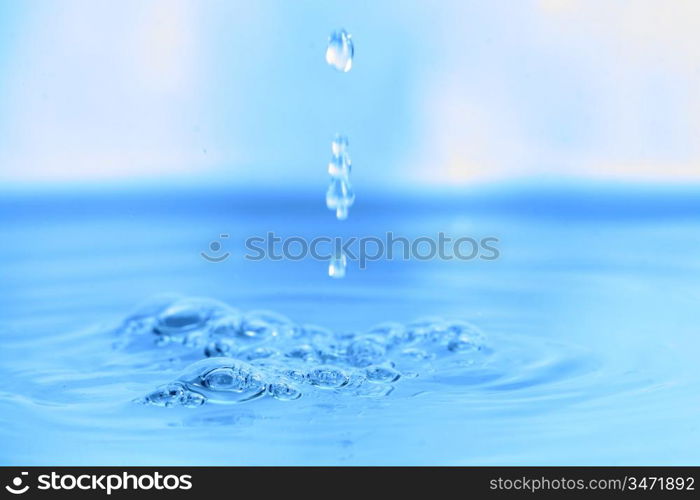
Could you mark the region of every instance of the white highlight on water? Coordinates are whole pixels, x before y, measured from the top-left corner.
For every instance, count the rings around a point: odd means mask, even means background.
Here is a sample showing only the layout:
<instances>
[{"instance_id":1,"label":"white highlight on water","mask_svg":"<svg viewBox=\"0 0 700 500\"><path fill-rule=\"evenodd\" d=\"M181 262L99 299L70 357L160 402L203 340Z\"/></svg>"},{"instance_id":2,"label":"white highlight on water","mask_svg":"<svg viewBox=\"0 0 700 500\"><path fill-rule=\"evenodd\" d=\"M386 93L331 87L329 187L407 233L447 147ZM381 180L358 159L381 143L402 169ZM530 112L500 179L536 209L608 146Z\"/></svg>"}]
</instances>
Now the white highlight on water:
<instances>
[{"instance_id":1,"label":"white highlight on water","mask_svg":"<svg viewBox=\"0 0 700 500\"><path fill-rule=\"evenodd\" d=\"M326 62L337 70L343 72L348 72L352 67L354 52L354 47L351 35L342 29L338 31L335 31L330 35L326 52Z\"/></svg>"}]
</instances>

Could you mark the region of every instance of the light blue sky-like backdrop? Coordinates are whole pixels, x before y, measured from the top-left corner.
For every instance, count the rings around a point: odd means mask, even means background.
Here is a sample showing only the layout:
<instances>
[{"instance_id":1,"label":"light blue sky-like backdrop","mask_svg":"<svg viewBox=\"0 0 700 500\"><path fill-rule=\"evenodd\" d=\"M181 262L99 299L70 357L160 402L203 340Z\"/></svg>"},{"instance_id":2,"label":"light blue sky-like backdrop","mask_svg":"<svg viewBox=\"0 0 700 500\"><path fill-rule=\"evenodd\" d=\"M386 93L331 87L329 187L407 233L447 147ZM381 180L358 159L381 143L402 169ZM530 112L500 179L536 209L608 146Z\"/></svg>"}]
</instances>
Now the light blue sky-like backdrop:
<instances>
[{"instance_id":1,"label":"light blue sky-like backdrop","mask_svg":"<svg viewBox=\"0 0 700 500\"><path fill-rule=\"evenodd\" d=\"M350 136L356 184L375 188L430 185L443 186L541 177L684 183L700 181L700 29L700 3L695 0L653 1L552 0L440 1L391 0L377 1L159 1L0 0L0 182L6 185L165 181L324 186L330 139L336 131ZM331 30L343 27L352 33L356 46L355 65L348 75L333 71L324 61L325 42Z\"/></svg>"}]
</instances>

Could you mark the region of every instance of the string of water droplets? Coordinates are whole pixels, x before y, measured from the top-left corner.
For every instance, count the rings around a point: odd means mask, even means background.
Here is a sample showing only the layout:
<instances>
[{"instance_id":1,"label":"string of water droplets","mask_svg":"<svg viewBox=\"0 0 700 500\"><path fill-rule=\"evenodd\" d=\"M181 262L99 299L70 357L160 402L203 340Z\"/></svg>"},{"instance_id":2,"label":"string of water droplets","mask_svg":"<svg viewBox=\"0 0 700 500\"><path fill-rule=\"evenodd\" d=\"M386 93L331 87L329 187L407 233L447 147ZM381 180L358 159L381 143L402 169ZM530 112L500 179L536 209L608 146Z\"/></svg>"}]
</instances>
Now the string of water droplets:
<instances>
[{"instance_id":1,"label":"string of water droplets","mask_svg":"<svg viewBox=\"0 0 700 500\"><path fill-rule=\"evenodd\" d=\"M349 209L355 201L355 195L350 181L351 161L348 149L349 142L347 136L337 133L334 138L331 145L332 157L328 165L328 173L331 179L326 194L326 204L329 209L335 211L338 220L346 220L349 214ZM354 54L354 45L350 34L343 30L333 32L330 36L326 52L326 62L338 71L345 73L351 70ZM346 258L344 254L334 255L329 264L328 273L331 278L344 278L346 268Z\"/></svg>"},{"instance_id":2,"label":"string of water droplets","mask_svg":"<svg viewBox=\"0 0 700 500\"><path fill-rule=\"evenodd\" d=\"M331 177L330 184L326 194L326 203L328 208L336 211L336 216L338 220L345 220L348 216L349 208L354 202L355 196L350 182L351 160L348 151L348 138L337 133L332 142L332 158L328 165L328 172Z\"/></svg>"}]
</instances>

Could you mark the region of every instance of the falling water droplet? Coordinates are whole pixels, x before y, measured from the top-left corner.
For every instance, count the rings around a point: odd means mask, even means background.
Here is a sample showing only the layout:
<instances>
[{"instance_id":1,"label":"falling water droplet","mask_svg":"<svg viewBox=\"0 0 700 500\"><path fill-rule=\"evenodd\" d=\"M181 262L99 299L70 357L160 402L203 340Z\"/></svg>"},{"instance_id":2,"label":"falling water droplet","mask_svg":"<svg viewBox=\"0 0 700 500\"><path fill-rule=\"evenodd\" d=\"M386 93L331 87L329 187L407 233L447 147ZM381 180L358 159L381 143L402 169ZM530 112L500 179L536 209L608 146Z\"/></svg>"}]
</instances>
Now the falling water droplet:
<instances>
[{"instance_id":1,"label":"falling water droplet","mask_svg":"<svg viewBox=\"0 0 700 500\"><path fill-rule=\"evenodd\" d=\"M326 53L326 62L338 71L347 72L351 70L354 53L354 46L350 34L344 30L334 31L330 36Z\"/></svg>"},{"instance_id":2,"label":"falling water droplet","mask_svg":"<svg viewBox=\"0 0 700 500\"><path fill-rule=\"evenodd\" d=\"M342 154L347 152L349 144L348 138L341 134L336 134L332 142L332 147L331 145L332 152L334 156L338 156Z\"/></svg>"},{"instance_id":3,"label":"falling water droplet","mask_svg":"<svg viewBox=\"0 0 700 500\"><path fill-rule=\"evenodd\" d=\"M339 220L345 220L347 219L349 214L347 205L341 205L343 206L339 206L336 210L336 218Z\"/></svg>"},{"instance_id":4,"label":"falling water droplet","mask_svg":"<svg viewBox=\"0 0 700 500\"><path fill-rule=\"evenodd\" d=\"M346 267L346 257L344 254L340 256L332 258L329 263L328 271L328 275L333 278L339 279L345 277Z\"/></svg>"},{"instance_id":5,"label":"falling water droplet","mask_svg":"<svg viewBox=\"0 0 700 500\"><path fill-rule=\"evenodd\" d=\"M329 209L336 211L336 215L338 219L343 220L347 217L348 208L354 203L355 195L351 185L347 177L341 177L332 178L326 194L326 204Z\"/></svg>"},{"instance_id":6,"label":"falling water droplet","mask_svg":"<svg viewBox=\"0 0 700 500\"><path fill-rule=\"evenodd\" d=\"M338 155L333 155L328 165L328 172L330 176L337 177L348 177L351 171L351 161L350 156L346 151Z\"/></svg>"},{"instance_id":7,"label":"falling water droplet","mask_svg":"<svg viewBox=\"0 0 700 500\"><path fill-rule=\"evenodd\" d=\"M341 177L348 178L351 171L351 159L348 150L349 142L347 137L337 133L332 142L331 148L332 150L332 157L328 167L328 173L333 177Z\"/></svg>"}]
</instances>

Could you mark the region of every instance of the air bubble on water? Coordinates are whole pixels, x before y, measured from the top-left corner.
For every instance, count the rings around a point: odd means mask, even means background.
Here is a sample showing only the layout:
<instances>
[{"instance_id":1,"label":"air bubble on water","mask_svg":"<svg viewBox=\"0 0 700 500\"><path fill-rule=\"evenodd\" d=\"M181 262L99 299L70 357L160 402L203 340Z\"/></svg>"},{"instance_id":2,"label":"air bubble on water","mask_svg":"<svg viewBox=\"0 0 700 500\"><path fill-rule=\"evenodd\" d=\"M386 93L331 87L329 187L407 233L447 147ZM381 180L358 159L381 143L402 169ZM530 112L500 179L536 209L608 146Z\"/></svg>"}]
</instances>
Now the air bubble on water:
<instances>
[{"instance_id":1,"label":"air bubble on water","mask_svg":"<svg viewBox=\"0 0 700 500\"><path fill-rule=\"evenodd\" d=\"M171 383L160 387L159 387L144 397L144 402L152 404L156 406L162 406L167 407L179 404L185 393L185 388L182 384L176 383Z\"/></svg>"},{"instance_id":2,"label":"air bubble on water","mask_svg":"<svg viewBox=\"0 0 700 500\"><path fill-rule=\"evenodd\" d=\"M226 356L231 356L237 352L237 346L235 342L231 339L226 339L226 338L210 342L205 348L204 352L205 356L209 357Z\"/></svg>"},{"instance_id":3,"label":"air bubble on water","mask_svg":"<svg viewBox=\"0 0 700 500\"><path fill-rule=\"evenodd\" d=\"M400 323L392 322L385 322L372 326L366 333L383 338L386 345L391 346L400 345L406 341L406 327Z\"/></svg>"},{"instance_id":4,"label":"air bubble on water","mask_svg":"<svg viewBox=\"0 0 700 500\"><path fill-rule=\"evenodd\" d=\"M335 336L332 330L320 326L309 324L303 324L302 329L301 336L307 339L312 342L318 342L331 340Z\"/></svg>"},{"instance_id":5,"label":"air bubble on water","mask_svg":"<svg viewBox=\"0 0 700 500\"><path fill-rule=\"evenodd\" d=\"M297 359L306 362L314 362L319 360L318 352L312 345L306 344L296 346L285 354L287 357Z\"/></svg>"},{"instance_id":6,"label":"air bubble on water","mask_svg":"<svg viewBox=\"0 0 700 500\"><path fill-rule=\"evenodd\" d=\"M345 277L347 264L346 257L344 254L338 257L331 258L328 268L328 275L333 278L339 279Z\"/></svg>"},{"instance_id":7,"label":"air bubble on water","mask_svg":"<svg viewBox=\"0 0 700 500\"><path fill-rule=\"evenodd\" d=\"M159 294L143 302L127 317L117 329L117 331L120 335L129 336L152 333L156 320L156 317L164 310L176 301L183 297L173 294Z\"/></svg>"},{"instance_id":8,"label":"air bubble on water","mask_svg":"<svg viewBox=\"0 0 700 500\"><path fill-rule=\"evenodd\" d=\"M408 324L405 333L405 342L408 343L419 342L425 340L438 341L443 337L447 329L447 326L441 318L434 318L423 318L415 321Z\"/></svg>"},{"instance_id":9,"label":"air bubble on water","mask_svg":"<svg viewBox=\"0 0 700 500\"><path fill-rule=\"evenodd\" d=\"M348 375L340 369L332 366L320 366L307 372L307 379L309 383L320 388L329 389L335 389L345 386L349 381Z\"/></svg>"},{"instance_id":10,"label":"air bubble on water","mask_svg":"<svg viewBox=\"0 0 700 500\"><path fill-rule=\"evenodd\" d=\"M485 335L478 327L470 323L459 321L453 321L447 325L447 346L450 351L473 351L480 350L484 347L485 341Z\"/></svg>"},{"instance_id":11,"label":"air bubble on water","mask_svg":"<svg viewBox=\"0 0 700 500\"><path fill-rule=\"evenodd\" d=\"M322 363L333 363L345 359L346 349L342 340L335 339L319 342L316 346L317 351Z\"/></svg>"},{"instance_id":12,"label":"air bubble on water","mask_svg":"<svg viewBox=\"0 0 700 500\"><path fill-rule=\"evenodd\" d=\"M220 302L209 299L192 298L178 300L161 312L156 318L154 332L166 339L183 342L208 326L210 320L235 312L232 308Z\"/></svg>"},{"instance_id":13,"label":"air bubble on water","mask_svg":"<svg viewBox=\"0 0 700 500\"><path fill-rule=\"evenodd\" d=\"M244 315L241 327L240 334L244 337L252 339L264 340L274 337L280 337L295 336L301 328L296 325L287 318L271 311L260 311L252 311Z\"/></svg>"},{"instance_id":14,"label":"air bubble on water","mask_svg":"<svg viewBox=\"0 0 700 500\"><path fill-rule=\"evenodd\" d=\"M287 369L282 371L283 375L293 381L298 382L306 382L306 376L305 372L299 369L291 368L293 369Z\"/></svg>"},{"instance_id":15,"label":"air bubble on water","mask_svg":"<svg viewBox=\"0 0 700 500\"><path fill-rule=\"evenodd\" d=\"M213 357L196 362L188 367L177 381L191 390L202 393L210 399L215 399L219 402L242 402L257 398L264 394L266 387L264 379L264 374L255 367L238 359L221 357Z\"/></svg>"},{"instance_id":16,"label":"air bubble on water","mask_svg":"<svg viewBox=\"0 0 700 500\"><path fill-rule=\"evenodd\" d=\"M435 354L419 348L407 348L401 351L401 353L403 356L417 360L430 360L435 358Z\"/></svg>"},{"instance_id":17,"label":"air bubble on water","mask_svg":"<svg viewBox=\"0 0 700 500\"><path fill-rule=\"evenodd\" d=\"M283 400L293 400L308 392L320 394L327 390L351 396L384 397L392 391L395 383L405 383L405 379L433 372L438 367L464 367L486 362L494 350L486 346L486 336L477 326L463 321L446 321L440 318L424 318L405 325L400 323L380 323L363 332L343 330L334 331L320 326L298 324L278 313L260 310L243 313L217 301L178 298L168 304L161 304L131 315L126 321L147 325L152 338L169 339L168 356L173 356L173 348L178 349L175 359L187 359L191 355L207 356L187 367L183 374L141 398L138 402L160 406L196 407L205 404L221 404L240 403L264 397ZM140 328L121 328L116 331L125 337L148 338ZM141 345L154 349L153 341Z\"/></svg>"},{"instance_id":18,"label":"air bubble on water","mask_svg":"<svg viewBox=\"0 0 700 500\"><path fill-rule=\"evenodd\" d=\"M396 369L391 366L383 365L378 365L374 366L370 366L366 368L366 375L368 380L377 383L390 383L399 380L401 374Z\"/></svg>"},{"instance_id":19,"label":"air bubble on water","mask_svg":"<svg viewBox=\"0 0 700 500\"><path fill-rule=\"evenodd\" d=\"M237 312L232 312L215 319L209 324L209 333L211 337L219 338L222 337L233 338L240 332L242 321L242 315Z\"/></svg>"},{"instance_id":20,"label":"air bubble on water","mask_svg":"<svg viewBox=\"0 0 700 500\"><path fill-rule=\"evenodd\" d=\"M462 334L450 340L447 345L447 349L452 352L473 352L477 351L481 349L481 344L477 343L474 338L466 334Z\"/></svg>"},{"instance_id":21,"label":"air bubble on water","mask_svg":"<svg viewBox=\"0 0 700 500\"><path fill-rule=\"evenodd\" d=\"M187 391L183 398L181 400L180 404L185 407L192 408L196 407L201 406L207 402L207 398L201 394L194 391Z\"/></svg>"},{"instance_id":22,"label":"air bubble on water","mask_svg":"<svg viewBox=\"0 0 700 500\"><path fill-rule=\"evenodd\" d=\"M363 338L354 341L348 346L347 353L349 363L357 367L365 367L379 362L385 358L386 350L384 346L378 342L372 339Z\"/></svg>"},{"instance_id":23,"label":"air bubble on water","mask_svg":"<svg viewBox=\"0 0 700 500\"><path fill-rule=\"evenodd\" d=\"M247 386L247 378L245 373L233 368L216 368L202 376L202 382L205 387L217 390L229 390L237 392L243 391Z\"/></svg>"},{"instance_id":24,"label":"air bubble on water","mask_svg":"<svg viewBox=\"0 0 700 500\"><path fill-rule=\"evenodd\" d=\"M169 407L176 406L195 407L203 405L206 401L206 397L194 391L189 390L184 384L178 382L174 382L160 387L148 394L144 397L135 401L144 404L150 404L156 406Z\"/></svg>"},{"instance_id":25,"label":"air bubble on water","mask_svg":"<svg viewBox=\"0 0 700 500\"><path fill-rule=\"evenodd\" d=\"M241 353L244 358L250 361L255 360L272 358L282 355L278 350L271 347L265 346L261 347L256 347L247 349Z\"/></svg>"},{"instance_id":26,"label":"air bubble on water","mask_svg":"<svg viewBox=\"0 0 700 500\"><path fill-rule=\"evenodd\" d=\"M273 398L284 401L290 401L298 399L302 396L301 390L286 380L282 379L277 379L270 383L268 387L268 392Z\"/></svg>"},{"instance_id":27,"label":"air bubble on water","mask_svg":"<svg viewBox=\"0 0 700 500\"><path fill-rule=\"evenodd\" d=\"M325 57L328 64L337 70L343 72L347 72L351 70L354 54L354 45L350 34L343 29L332 32L329 38Z\"/></svg>"}]
</instances>

